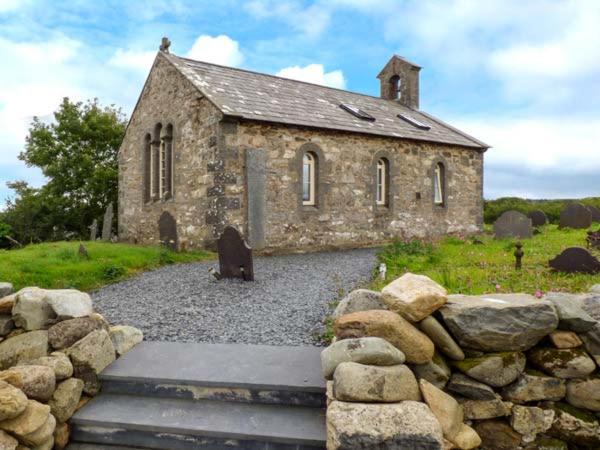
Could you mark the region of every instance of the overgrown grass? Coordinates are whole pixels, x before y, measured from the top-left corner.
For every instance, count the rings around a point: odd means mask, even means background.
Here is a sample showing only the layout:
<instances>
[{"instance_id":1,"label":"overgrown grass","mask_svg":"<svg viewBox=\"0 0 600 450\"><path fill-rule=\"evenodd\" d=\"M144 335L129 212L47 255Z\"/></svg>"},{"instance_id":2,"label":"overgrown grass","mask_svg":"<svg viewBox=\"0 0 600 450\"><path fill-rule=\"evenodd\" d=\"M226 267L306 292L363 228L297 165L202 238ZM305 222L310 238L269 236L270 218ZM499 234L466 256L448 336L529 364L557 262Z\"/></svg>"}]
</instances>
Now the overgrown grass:
<instances>
[{"instance_id":1,"label":"overgrown grass","mask_svg":"<svg viewBox=\"0 0 600 450\"><path fill-rule=\"evenodd\" d=\"M407 271L426 275L443 285L452 293L477 294L497 292L522 292L533 294L538 290L542 292L555 291L581 292L587 290L594 284L600 283L600 274L595 275L558 273L549 269L547 262L568 247L575 246L585 247L586 230L560 230L554 225L548 225L542 228L542 232L529 240L523 240L524 248L523 268L520 272L515 270L514 244L516 240L494 240L490 232L476 238L483 244L476 244L472 238L461 239L456 237L448 237L434 244L416 241L405 243L398 242L384 248L379 255L380 261L386 263L388 270L386 280L377 279L374 283L374 288L379 289L389 282ZM595 256L600 257L600 252L594 251Z\"/></svg>"},{"instance_id":2,"label":"overgrown grass","mask_svg":"<svg viewBox=\"0 0 600 450\"><path fill-rule=\"evenodd\" d=\"M38 286L44 288L73 288L85 291L89 291L131 276L136 273L169 264L190 262L211 259L215 257L212 253L201 251L178 253L159 247L97 242L84 242L89 258L78 255L79 242L52 242L54 243L33 244L18 250L0 251L0 281L12 282L17 290L26 286Z\"/></svg>"}]
</instances>

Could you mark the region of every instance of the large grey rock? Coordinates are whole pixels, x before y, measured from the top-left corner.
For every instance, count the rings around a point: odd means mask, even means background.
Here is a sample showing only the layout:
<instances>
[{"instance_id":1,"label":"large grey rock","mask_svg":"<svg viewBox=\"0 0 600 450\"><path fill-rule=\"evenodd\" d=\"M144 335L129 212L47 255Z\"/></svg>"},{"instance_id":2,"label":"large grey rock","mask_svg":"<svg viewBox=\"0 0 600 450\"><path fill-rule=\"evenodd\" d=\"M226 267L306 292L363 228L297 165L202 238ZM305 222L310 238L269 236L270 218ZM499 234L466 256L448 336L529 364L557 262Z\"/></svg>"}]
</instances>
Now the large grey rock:
<instances>
[{"instance_id":1,"label":"large grey rock","mask_svg":"<svg viewBox=\"0 0 600 450\"><path fill-rule=\"evenodd\" d=\"M512 428L523 436L523 442L527 443L535 441L537 434L546 432L552 425L556 413L552 410L545 410L538 407L530 407L517 405L513 407L512 413L510 421Z\"/></svg>"},{"instance_id":2,"label":"large grey rock","mask_svg":"<svg viewBox=\"0 0 600 450\"><path fill-rule=\"evenodd\" d=\"M481 296L469 296L455 295L449 296L448 302L439 310L446 325L462 347L489 352L500 351L519 351L529 349L558 326L558 318L551 302L541 301L532 296L524 294L490 294Z\"/></svg>"},{"instance_id":3,"label":"large grey rock","mask_svg":"<svg viewBox=\"0 0 600 450\"><path fill-rule=\"evenodd\" d=\"M45 423L40 427L34 431L28 434L23 435L21 439L25 444L34 448L34 449L43 448L47 448L47 443L52 439L53 435L56 425L56 420L54 416L50 414L47 419Z\"/></svg>"},{"instance_id":4,"label":"large grey rock","mask_svg":"<svg viewBox=\"0 0 600 450\"><path fill-rule=\"evenodd\" d=\"M585 333L580 333L579 336L583 343L586 350L595 360L597 365L600 366L600 324L596 324L592 329Z\"/></svg>"},{"instance_id":5,"label":"large grey rock","mask_svg":"<svg viewBox=\"0 0 600 450\"><path fill-rule=\"evenodd\" d=\"M72 376L73 372L73 367L71 362L65 354L60 352L52 352L49 356L45 356L26 362L19 363L22 365L36 365L50 367L54 372L56 380L59 381L66 379Z\"/></svg>"},{"instance_id":6,"label":"large grey rock","mask_svg":"<svg viewBox=\"0 0 600 450\"><path fill-rule=\"evenodd\" d=\"M589 292L595 294L600 294L600 284L596 284L591 287Z\"/></svg>"},{"instance_id":7,"label":"large grey rock","mask_svg":"<svg viewBox=\"0 0 600 450\"><path fill-rule=\"evenodd\" d=\"M563 399L566 393L566 384L563 379L544 376L543 374L537 375L528 373L524 373L513 383L503 388L502 393L503 398L514 403L524 403L538 401L557 401Z\"/></svg>"},{"instance_id":8,"label":"large grey rock","mask_svg":"<svg viewBox=\"0 0 600 450\"><path fill-rule=\"evenodd\" d=\"M119 325L117 326L110 327L109 334L116 351L119 356L124 354L138 344L143 341L143 335L142 331L134 327L130 326Z\"/></svg>"},{"instance_id":9,"label":"large grey rock","mask_svg":"<svg viewBox=\"0 0 600 450\"><path fill-rule=\"evenodd\" d=\"M46 290L46 301L58 319L68 319L87 316L93 313L92 302L91 297L86 293L70 289L66 289L62 290Z\"/></svg>"},{"instance_id":10,"label":"large grey rock","mask_svg":"<svg viewBox=\"0 0 600 450\"><path fill-rule=\"evenodd\" d=\"M48 339L50 344L54 349L59 350L70 346L86 336L93 331L103 329L108 330L108 326L102 319L95 317L82 317L63 321L51 327L48 331Z\"/></svg>"},{"instance_id":11,"label":"large grey rock","mask_svg":"<svg viewBox=\"0 0 600 450\"><path fill-rule=\"evenodd\" d=\"M416 379L411 370L406 365L384 366L384 367L360 364L352 362L346 362L339 364L334 374L333 394L336 400L351 402L383 402L387 403L408 400L421 401L421 396Z\"/></svg>"},{"instance_id":12,"label":"large grey rock","mask_svg":"<svg viewBox=\"0 0 600 450\"><path fill-rule=\"evenodd\" d=\"M504 402L498 396L490 400L473 400L461 398L458 399L463 408L465 419L472 420L482 420L508 416L510 415L513 406L511 402Z\"/></svg>"},{"instance_id":13,"label":"large grey rock","mask_svg":"<svg viewBox=\"0 0 600 450\"><path fill-rule=\"evenodd\" d=\"M392 282L382 289L383 300L390 310L402 315L406 319L412 322L419 322L441 307L447 300L447 293L445 289L437 283L424 275L419 275L407 273Z\"/></svg>"},{"instance_id":14,"label":"large grey rock","mask_svg":"<svg viewBox=\"0 0 600 450\"><path fill-rule=\"evenodd\" d=\"M105 330L95 330L64 351L70 359L73 365L74 371L74 377L84 380L84 392L90 395L94 395L98 393L100 386L100 382L98 378L98 374L111 363L116 359L115 350L109 335Z\"/></svg>"},{"instance_id":15,"label":"large grey rock","mask_svg":"<svg viewBox=\"0 0 600 450\"><path fill-rule=\"evenodd\" d=\"M513 382L523 371L525 367L526 361L525 355L520 352L503 352L501 353L490 353L480 357L472 358L468 358L462 361L454 361L452 364L462 372L470 377L488 385L499 387L505 386Z\"/></svg>"},{"instance_id":16,"label":"large grey rock","mask_svg":"<svg viewBox=\"0 0 600 450\"><path fill-rule=\"evenodd\" d=\"M28 400L25 410L19 415L14 418L0 421L0 428L10 433L19 438L28 434L32 433L37 430L46 423L50 413L50 407L34 400Z\"/></svg>"},{"instance_id":17,"label":"large grey rock","mask_svg":"<svg viewBox=\"0 0 600 450\"><path fill-rule=\"evenodd\" d=\"M9 295L13 294L14 290L13 286L11 283L7 282L0 282L0 298L3 298Z\"/></svg>"},{"instance_id":18,"label":"large grey rock","mask_svg":"<svg viewBox=\"0 0 600 450\"><path fill-rule=\"evenodd\" d=\"M1 298L0 299L0 314L3 315L11 315L12 313L12 309L14 305L16 294L12 294L5 297Z\"/></svg>"},{"instance_id":19,"label":"large grey rock","mask_svg":"<svg viewBox=\"0 0 600 450\"><path fill-rule=\"evenodd\" d=\"M13 320L17 326L29 331L36 330L45 329L56 317L53 310L46 300L46 291L35 287L23 289L17 293L15 299L12 311Z\"/></svg>"},{"instance_id":20,"label":"large grey rock","mask_svg":"<svg viewBox=\"0 0 600 450\"><path fill-rule=\"evenodd\" d=\"M14 323L11 316L7 316L4 315L0 316L0 337L6 336L7 335L12 331L14 327Z\"/></svg>"},{"instance_id":21,"label":"large grey rock","mask_svg":"<svg viewBox=\"0 0 600 450\"><path fill-rule=\"evenodd\" d=\"M478 421L473 426L475 430L482 439L481 450L515 450L519 449L522 442L521 435L513 430L511 426L503 420L495 419Z\"/></svg>"},{"instance_id":22,"label":"large grey rock","mask_svg":"<svg viewBox=\"0 0 600 450\"><path fill-rule=\"evenodd\" d=\"M348 339L337 341L325 349L321 353L321 365L324 378L331 380L337 366L343 362L355 362L369 365L388 366L400 364L404 363L405 359L404 354L395 347L383 339L376 337L367 337L363 338Z\"/></svg>"},{"instance_id":23,"label":"large grey rock","mask_svg":"<svg viewBox=\"0 0 600 450\"><path fill-rule=\"evenodd\" d=\"M20 415L27 407L27 397L21 390L4 381L0 381L0 421L14 418Z\"/></svg>"},{"instance_id":24,"label":"large grey rock","mask_svg":"<svg viewBox=\"0 0 600 450\"><path fill-rule=\"evenodd\" d=\"M436 352L430 362L418 365L412 365L411 368L418 379L424 379L440 389L444 388L449 379L451 374L451 370L442 356Z\"/></svg>"},{"instance_id":25,"label":"large grey rock","mask_svg":"<svg viewBox=\"0 0 600 450\"><path fill-rule=\"evenodd\" d=\"M425 450L440 450L444 448L441 426L429 408L423 403L411 401L389 404L376 404L350 403L333 401L327 410L327 450L360 450L375 449L398 450L404 449Z\"/></svg>"},{"instance_id":26,"label":"large grey rock","mask_svg":"<svg viewBox=\"0 0 600 450\"><path fill-rule=\"evenodd\" d=\"M48 332L43 330L38 330L11 337L0 343L0 370L6 369L19 363L19 362L28 361L46 355L48 347Z\"/></svg>"},{"instance_id":27,"label":"large grey rock","mask_svg":"<svg viewBox=\"0 0 600 450\"><path fill-rule=\"evenodd\" d=\"M567 383L567 388L566 399L568 403L576 407L582 408L600 413L600 378L595 378L569 380Z\"/></svg>"},{"instance_id":28,"label":"large grey rock","mask_svg":"<svg viewBox=\"0 0 600 450\"><path fill-rule=\"evenodd\" d=\"M584 296L579 296L571 294L567 294L556 292L550 292L543 299L550 301L555 306L559 319L558 328L578 332L585 332L589 330L596 324L596 320L589 315L581 306Z\"/></svg>"},{"instance_id":29,"label":"large grey rock","mask_svg":"<svg viewBox=\"0 0 600 450\"><path fill-rule=\"evenodd\" d=\"M375 310L382 309L388 309L386 305L383 302L381 293L375 291L364 289L358 289L351 292L339 302L332 315L332 318L335 319L343 315L359 311Z\"/></svg>"},{"instance_id":30,"label":"large grey rock","mask_svg":"<svg viewBox=\"0 0 600 450\"><path fill-rule=\"evenodd\" d=\"M16 366L4 371L0 372L0 380L5 381L22 390L29 398L43 402L46 402L52 395L55 389L56 384L54 370L46 366L28 365L26 366Z\"/></svg>"},{"instance_id":31,"label":"large grey rock","mask_svg":"<svg viewBox=\"0 0 600 450\"><path fill-rule=\"evenodd\" d=\"M596 366L593 360L581 349L534 348L528 354L528 360L533 366L546 373L552 376L564 379L585 377L590 374L595 370Z\"/></svg>"},{"instance_id":32,"label":"large grey rock","mask_svg":"<svg viewBox=\"0 0 600 450\"><path fill-rule=\"evenodd\" d=\"M596 449L600 448L600 424L597 418L591 413L564 403L557 403L548 407L555 411L555 419L548 433L553 436L573 444L573 449L577 445L587 449Z\"/></svg>"},{"instance_id":33,"label":"large grey rock","mask_svg":"<svg viewBox=\"0 0 600 450\"><path fill-rule=\"evenodd\" d=\"M581 301L580 305L584 311L588 313L592 318L598 322L600 322L600 293L594 294L593 292L592 294L585 296Z\"/></svg>"},{"instance_id":34,"label":"large grey rock","mask_svg":"<svg viewBox=\"0 0 600 450\"><path fill-rule=\"evenodd\" d=\"M458 433L463 425L464 415L462 406L452 397L425 380L421 378L419 385L424 401L429 407L431 411L438 420L441 426L443 435L448 440L452 441Z\"/></svg>"},{"instance_id":35,"label":"large grey rock","mask_svg":"<svg viewBox=\"0 0 600 450\"><path fill-rule=\"evenodd\" d=\"M51 412L59 422L66 422L75 412L83 391L84 385L82 380L75 378L69 378L58 385L52 397L48 403L51 408Z\"/></svg>"},{"instance_id":36,"label":"large grey rock","mask_svg":"<svg viewBox=\"0 0 600 450\"><path fill-rule=\"evenodd\" d=\"M446 389L454 393L472 400L492 400L496 398L496 394L492 388L485 384L477 381L457 372L451 375L450 380L446 386Z\"/></svg>"},{"instance_id":37,"label":"large grey rock","mask_svg":"<svg viewBox=\"0 0 600 450\"><path fill-rule=\"evenodd\" d=\"M465 357L464 353L455 341L441 324L432 316L428 316L418 324L420 330L428 336L436 346L436 349L452 360L463 360Z\"/></svg>"}]
</instances>

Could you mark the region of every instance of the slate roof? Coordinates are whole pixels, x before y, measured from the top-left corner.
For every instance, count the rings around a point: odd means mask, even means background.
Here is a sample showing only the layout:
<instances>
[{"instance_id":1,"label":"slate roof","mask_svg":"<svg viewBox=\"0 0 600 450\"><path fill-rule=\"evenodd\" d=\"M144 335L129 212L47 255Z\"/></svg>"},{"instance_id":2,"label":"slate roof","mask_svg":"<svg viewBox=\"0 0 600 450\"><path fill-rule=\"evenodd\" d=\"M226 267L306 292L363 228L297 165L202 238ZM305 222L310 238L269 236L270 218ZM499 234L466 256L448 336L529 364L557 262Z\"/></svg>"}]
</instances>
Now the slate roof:
<instances>
[{"instance_id":1,"label":"slate roof","mask_svg":"<svg viewBox=\"0 0 600 450\"><path fill-rule=\"evenodd\" d=\"M244 119L370 134L383 136L457 145L486 150L488 145L468 135L422 111L412 109L390 100L323 86L250 71L197 61L161 52L185 77L225 115ZM356 117L340 107L342 103L357 107L374 117L376 121L367 121ZM406 114L429 126L429 130L420 129L396 116L399 114Z\"/></svg>"}]
</instances>

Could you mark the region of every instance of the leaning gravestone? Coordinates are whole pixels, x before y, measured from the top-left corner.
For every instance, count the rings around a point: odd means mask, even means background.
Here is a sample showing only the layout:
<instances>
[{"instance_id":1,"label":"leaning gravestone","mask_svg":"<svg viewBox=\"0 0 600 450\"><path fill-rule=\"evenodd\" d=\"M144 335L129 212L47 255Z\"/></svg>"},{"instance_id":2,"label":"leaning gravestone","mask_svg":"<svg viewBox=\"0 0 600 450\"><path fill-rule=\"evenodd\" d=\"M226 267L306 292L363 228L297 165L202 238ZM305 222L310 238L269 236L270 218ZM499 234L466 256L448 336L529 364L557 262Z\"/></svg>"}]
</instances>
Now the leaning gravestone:
<instances>
[{"instance_id":1,"label":"leaning gravestone","mask_svg":"<svg viewBox=\"0 0 600 450\"><path fill-rule=\"evenodd\" d=\"M254 281L252 250L250 246L246 243L237 229L231 226L226 226L221 236L217 241L220 269L220 274L222 278L239 278L248 281Z\"/></svg>"},{"instance_id":2,"label":"leaning gravestone","mask_svg":"<svg viewBox=\"0 0 600 450\"><path fill-rule=\"evenodd\" d=\"M498 218L494 224L494 233L496 239L511 238L515 238L524 239L532 237L532 220L523 214L517 211L506 211Z\"/></svg>"},{"instance_id":3,"label":"leaning gravestone","mask_svg":"<svg viewBox=\"0 0 600 450\"><path fill-rule=\"evenodd\" d=\"M535 210L530 212L529 211L528 217L531 219L533 228L534 227L539 227L544 225L548 222L546 214L543 211L539 210Z\"/></svg>"},{"instance_id":4,"label":"leaning gravestone","mask_svg":"<svg viewBox=\"0 0 600 450\"><path fill-rule=\"evenodd\" d=\"M570 203L561 211L559 228L585 229L590 227L592 223L592 215L589 209L581 203Z\"/></svg>"},{"instance_id":5,"label":"leaning gravestone","mask_svg":"<svg viewBox=\"0 0 600 450\"><path fill-rule=\"evenodd\" d=\"M594 206L588 206L588 208L591 214L592 218L592 222L595 222L600 223L600 209Z\"/></svg>"},{"instance_id":6,"label":"leaning gravestone","mask_svg":"<svg viewBox=\"0 0 600 450\"><path fill-rule=\"evenodd\" d=\"M103 222L102 237L102 241L110 241L112 233L112 229L114 214L113 206L112 201L108 206L105 213Z\"/></svg>"},{"instance_id":7,"label":"leaning gravestone","mask_svg":"<svg viewBox=\"0 0 600 450\"><path fill-rule=\"evenodd\" d=\"M178 246L178 242L177 225L176 221L173 217L169 212L165 211L161 215L158 222L159 233L159 237L161 244L170 249L177 252Z\"/></svg>"},{"instance_id":8,"label":"leaning gravestone","mask_svg":"<svg viewBox=\"0 0 600 450\"><path fill-rule=\"evenodd\" d=\"M560 254L549 262L550 267L560 272L573 273L584 273L593 274L600 273L600 261L599 261L585 249L580 247L569 247Z\"/></svg>"},{"instance_id":9,"label":"leaning gravestone","mask_svg":"<svg viewBox=\"0 0 600 450\"><path fill-rule=\"evenodd\" d=\"M97 237L98 229L98 222L95 218L89 228L90 230L90 241L95 241Z\"/></svg>"}]
</instances>

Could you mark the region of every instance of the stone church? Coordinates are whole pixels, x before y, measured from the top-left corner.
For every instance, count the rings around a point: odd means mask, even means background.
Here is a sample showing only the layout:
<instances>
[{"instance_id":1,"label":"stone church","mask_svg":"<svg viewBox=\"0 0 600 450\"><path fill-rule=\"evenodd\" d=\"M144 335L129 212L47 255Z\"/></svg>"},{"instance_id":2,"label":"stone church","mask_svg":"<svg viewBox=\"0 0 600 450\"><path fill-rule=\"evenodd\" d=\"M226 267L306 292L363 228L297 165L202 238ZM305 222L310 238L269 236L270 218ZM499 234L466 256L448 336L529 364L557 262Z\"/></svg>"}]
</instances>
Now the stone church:
<instances>
[{"instance_id":1,"label":"stone church","mask_svg":"<svg viewBox=\"0 0 600 450\"><path fill-rule=\"evenodd\" d=\"M255 248L268 252L368 246L411 237L433 237L449 233L473 233L481 230L483 222L483 160L487 145L419 109L419 66L394 55L377 76L381 87L378 97L188 59L170 54L166 38L156 57L131 118L119 154L119 238L144 244L166 242L181 249L212 248L226 225L235 225Z\"/></svg>"}]
</instances>

